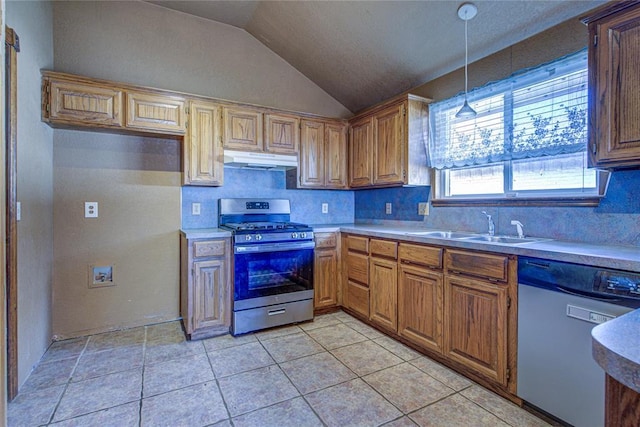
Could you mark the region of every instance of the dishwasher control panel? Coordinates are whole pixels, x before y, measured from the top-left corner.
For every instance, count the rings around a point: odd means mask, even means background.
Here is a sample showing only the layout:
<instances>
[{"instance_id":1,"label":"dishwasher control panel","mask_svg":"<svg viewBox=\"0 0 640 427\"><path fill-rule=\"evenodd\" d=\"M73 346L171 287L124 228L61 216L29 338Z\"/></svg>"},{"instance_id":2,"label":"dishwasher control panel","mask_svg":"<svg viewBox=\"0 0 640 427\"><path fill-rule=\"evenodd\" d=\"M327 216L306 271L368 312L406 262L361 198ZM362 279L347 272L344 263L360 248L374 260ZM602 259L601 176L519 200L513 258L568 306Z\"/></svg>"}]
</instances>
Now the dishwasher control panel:
<instances>
[{"instance_id":1,"label":"dishwasher control panel","mask_svg":"<svg viewBox=\"0 0 640 427\"><path fill-rule=\"evenodd\" d=\"M640 308L640 273L612 269L529 257L518 257L518 283L599 300L633 308ZM598 316L587 315L587 321L597 322ZM568 308L567 315L571 315Z\"/></svg>"}]
</instances>

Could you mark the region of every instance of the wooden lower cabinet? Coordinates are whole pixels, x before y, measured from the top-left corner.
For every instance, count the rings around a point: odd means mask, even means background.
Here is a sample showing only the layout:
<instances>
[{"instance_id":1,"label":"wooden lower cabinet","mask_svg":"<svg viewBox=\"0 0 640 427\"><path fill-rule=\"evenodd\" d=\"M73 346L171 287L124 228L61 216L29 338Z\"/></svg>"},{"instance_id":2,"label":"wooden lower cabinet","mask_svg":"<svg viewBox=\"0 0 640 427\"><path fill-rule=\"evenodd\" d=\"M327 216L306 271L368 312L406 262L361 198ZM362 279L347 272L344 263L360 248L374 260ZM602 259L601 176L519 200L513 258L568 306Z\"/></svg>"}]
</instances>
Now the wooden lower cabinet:
<instances>
[{"instance_id":1,"label":"wooden lower cabinet","mask_svg":"<svg viewBox=\"0 0 640 427\"><path fill-rule=\"evenodd\" d=\"M384 328L396 332L397 328L397 280L398 274L397 261L373 257L370 260L370 320L375 323Z\"/></svg>"},{"instance_id":2,"label":"wooden lower cabinet","mask_svg":"<svg viewBox=\"0 0 640 427\"><path fill-rule=\"evenodd\" d=\"M314 255L314 310L336 307L338 304L339 263L338 265L337 233L333 232L327 233L315 233L315 237L316 247Z\"/></svg>"},{"instance_id":3,"label":"wooden lower cabinet","mask_svg":"<svg viewBox=\"0 0 640 427\"><path fill-rule=\"evenodd\" d=\"M442 354L443 340L443 277L442 273L431 271L423 267L410 265L400 264L398 287L398 333L402 336L416 344L434 351Z\"/></svg>"},{"instance_id":4,"label":"wooden lower cabinet","mask_svg":"<svg viewBox=\"0 0 640 427\"><path fill-rule=\"evenodd\" d=\"M180 293L181 299L180 306L184 327L189 339L198 339L228 333L231 322L231 312L232 306L230 285L231 281L230 266L230 239L188 239L182 235L181 240L181 274Z\"/></svg>"},{"instance_id":5,"label":"wooden lower cabinet","mask_svg":"<svg viewBox=\"0 0 640 427\"><path fill-rule=\"evenodd\" d=\"M447 276L445 280L444 333L444 354L450 359L465 365L502 386L507 386L507 347L508 335L507 312L508 296L506 284L493 283L465 277Z\"/></svg>"}]
</instances>

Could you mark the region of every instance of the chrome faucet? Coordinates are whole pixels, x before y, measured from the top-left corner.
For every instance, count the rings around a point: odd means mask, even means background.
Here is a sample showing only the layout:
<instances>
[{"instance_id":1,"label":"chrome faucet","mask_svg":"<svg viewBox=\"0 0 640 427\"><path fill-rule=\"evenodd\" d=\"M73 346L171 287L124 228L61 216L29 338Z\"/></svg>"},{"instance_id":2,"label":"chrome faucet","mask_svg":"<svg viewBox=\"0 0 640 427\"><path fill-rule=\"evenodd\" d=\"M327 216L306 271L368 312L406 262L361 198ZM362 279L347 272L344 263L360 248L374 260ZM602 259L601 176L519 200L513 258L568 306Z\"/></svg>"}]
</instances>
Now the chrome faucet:
<instances>
[{"instance_id":1,"label":"chrome faucet","mask_svg":"<svg viewBox=\"0 0 640 427\"><path fill-rule=\"evenodd\" d=\"M517 234L520 239L524 238L523 227L524 227L522 223L516 220L511 220L511 225L515 225L517 228Z\"/></svg>"},{"instance_id":2,"label":"chrome faucet","mask_svg":"<svg viewBox=\"0 0 640 427\"><path fill-rule=\"evenodd\" d=\"M488 221L488 233L491 237L492 236L495 234L495 225L492 219L492 216L487 213L486 211L482 211L483 214L487 217Z\"/></svg>"}]
</instances>

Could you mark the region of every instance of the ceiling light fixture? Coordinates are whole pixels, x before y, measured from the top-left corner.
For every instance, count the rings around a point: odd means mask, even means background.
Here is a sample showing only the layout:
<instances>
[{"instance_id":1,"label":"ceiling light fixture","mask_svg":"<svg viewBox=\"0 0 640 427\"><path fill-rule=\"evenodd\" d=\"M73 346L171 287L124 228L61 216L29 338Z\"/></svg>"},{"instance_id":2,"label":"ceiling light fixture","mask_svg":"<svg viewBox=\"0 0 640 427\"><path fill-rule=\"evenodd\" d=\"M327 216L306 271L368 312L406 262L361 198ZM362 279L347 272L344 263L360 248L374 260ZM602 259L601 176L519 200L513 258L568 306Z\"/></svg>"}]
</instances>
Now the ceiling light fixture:
<instances>
[{"instance_id":1,"label":"ceiling light fixture","mask_svg":"<svg viewBox=\"0 0 640 427\"><path fill-rule=\"evenodd\" d=\"M464 20L465 26L465 95L464 104L456 114L456 118L471 118L476 116L476 111L469 105L467 100L468 84L468 46L467 23L468 21L476 16L477 12L477 7L471 3L464 3L459 8L457 12L460 19Z\"/></svg>"}]
</instances>

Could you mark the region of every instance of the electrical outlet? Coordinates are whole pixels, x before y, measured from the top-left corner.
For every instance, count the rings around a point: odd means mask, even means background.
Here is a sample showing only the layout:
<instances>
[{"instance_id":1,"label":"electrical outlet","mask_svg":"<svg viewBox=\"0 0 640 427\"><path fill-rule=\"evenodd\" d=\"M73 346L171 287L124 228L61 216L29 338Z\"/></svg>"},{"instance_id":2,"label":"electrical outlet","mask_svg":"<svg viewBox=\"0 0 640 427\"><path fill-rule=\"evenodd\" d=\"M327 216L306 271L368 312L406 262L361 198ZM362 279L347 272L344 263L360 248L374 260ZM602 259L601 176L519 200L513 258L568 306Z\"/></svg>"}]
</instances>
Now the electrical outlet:
<instances>
[{"instance_id":1,"label":"electrical outlet","mask_svg":"<svg viewBox=\"0 0 640 427\"><path fill-rule=\"evenodd\" d=\"M328 203L322 203L322 212L323 214L327 214L328 212Z\"/></svg>"},{"instance_id":2,"label":"electrical outlet","mask_svg":"<svg viewBox=\"0 0 640 427\"><path fill-rule=\"evenodd\" d=\"M392 203L388 202L385 205L385 213L388 214L392 214Z\"/></svg>"},{"instance_id":3,"label":"electrical outlet","mask_svg":"<svg viewBox=\"0 0 640 427\"><path fill-rule=\"evenodd\" d=\"M85 218L98 218L98 202L85 202Z\"/></svg>"},{"instance_id":4,"label":"electrical outlet","mask_svg":"<svg viewBox=\"0 0 640 427\"><path fill-rule=\"evenodd\" d=\"M199 203L192 203L192 215L200 215L201 211L201 204Z\"/></svg>"},{"instance_id":5,"label":"electrical outlet","mask_svg":"<svg viewBox=\"0 0 640 427\"><path fill-rule=\"evenodd\" d=\"M427 202L421 202L419 203L418 204L418 215L427 216L429 215L429 203Z\"/></svg>"}]
</instances>

